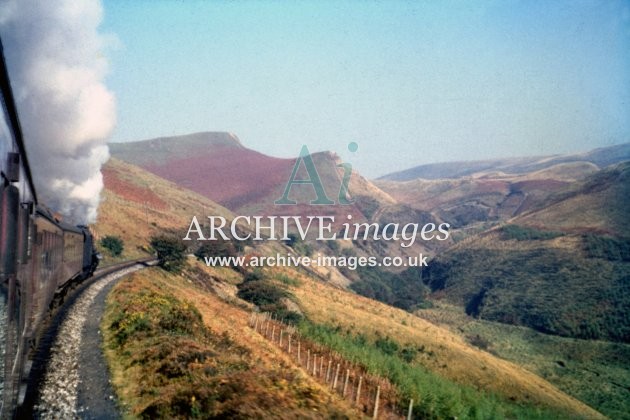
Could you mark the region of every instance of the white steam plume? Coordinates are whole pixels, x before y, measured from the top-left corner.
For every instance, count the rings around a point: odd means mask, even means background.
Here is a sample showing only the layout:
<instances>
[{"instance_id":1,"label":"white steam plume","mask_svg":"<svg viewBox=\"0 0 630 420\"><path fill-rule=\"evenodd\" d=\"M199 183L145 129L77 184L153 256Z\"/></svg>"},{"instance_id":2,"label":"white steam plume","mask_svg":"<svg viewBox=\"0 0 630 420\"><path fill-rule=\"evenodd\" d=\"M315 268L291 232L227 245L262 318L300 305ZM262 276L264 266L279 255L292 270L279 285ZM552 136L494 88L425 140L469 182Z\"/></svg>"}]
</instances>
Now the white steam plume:
<instances>
[{"instance_id":1,"label":"white steam plume","mask_svg":"<svg viewBox=\"0 0 630 420\"><path fill-rule=\"evenodd\" d=\"M107 63L101 52L107 40L97 32L103 13L100 2L96 0L3 0L0 4L0 31L17 103L34 180L40 201L63 215L69 221L76 223L90 223L95 221L103 181L100 169L109 157L107 139L115 123L115 106L113 94L103 84Z\"/></svg>"}]
</instances>

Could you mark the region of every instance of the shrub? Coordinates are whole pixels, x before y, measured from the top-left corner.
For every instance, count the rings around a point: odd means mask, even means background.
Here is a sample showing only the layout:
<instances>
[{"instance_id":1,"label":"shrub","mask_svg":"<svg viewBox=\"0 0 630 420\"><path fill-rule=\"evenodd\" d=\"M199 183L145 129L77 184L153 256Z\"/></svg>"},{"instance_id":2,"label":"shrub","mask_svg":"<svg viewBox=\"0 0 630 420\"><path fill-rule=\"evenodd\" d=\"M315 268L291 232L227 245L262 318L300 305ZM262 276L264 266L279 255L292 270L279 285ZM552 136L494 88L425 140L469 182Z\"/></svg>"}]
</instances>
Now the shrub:
<instances>
[{"instance_id":1,"label":"shrub","mask_svg":"<svg viewBox=\"0 0 630 420\"><path fill-rule=\"evenodd\" d=\"M331 240L326 242L327 246L334 252L337 253L340 251L340 247L339 243L335 240Z\"/></svg>"},{"instance_id":2,"label":"shrub","mask_svg":"<svg viewBox=\"0 0 630 420\"><path fill-rule=\"evenodd\" d=\"M549 240L563 235L562 233L558 232L540 230L526 226L514 225L507 225L502 228L501 227L502 239L506 240L515 239L518 241L531 240Z\"/></svg>"},{"instance_id":3,"label":"shrub","mask_svg":"<svg viewBox=\"0 0 630 420\"><path fill-rule=\"evenodd\" d=\"M283 300L289 298L290 294L280 285L264 279L262 272L259 270L255 270L246 274L244 282L239 285L239 289L237 296L258 306L262 312L268 312L275 315L277 319L282 319L289 324L298 324L302 319L302 315L287 308Z\"/></svg>"},{"instance_id":4,"label":"shrub","mask_svg":"<svg viewBox=\"0 0 630 420\"><path fill-rule=\"evenodd\" d=\"M298 286L302 283L300 281L285 274L281 273L274 278L277 280L286 285L291 286Z\"/></svg>"},{"instance_id":5,"label":"shrub","mask_svg":"<svg viewBox=\"0 0 630 420\"><path fill-rule=\"evenodd\" d=\"M175 272L180 272L185 264L185 252L186 248L178 238L164 235L151 237L150 246L156 251L158 259L158 265L166 271Z\"/></svg>"},{"instance_id":6,"label":"shrub","mask_svg":"<svg viewBox=\"0 0 630 420\"><path fill-rule=\"evenodd\" d=\"M412 363L416 356L418 351L415 347L414 347L410 345L401 349L399 354L400 354L401 359L402 359L407 363Z\"/></svg>"},{"instance_id":7,"label":"shrub","mask_svg":"<svg viewBox=\"0 0 630 420\"><path fill-rule=\"evenodd\" d=\"M259 281L264 279L263 272L259 269L253 269L255 270L246 273L244 277L244 282Z\"/></svg>"},{"instance_id":8,"label":"shrub","mask_svg":"<svg viewBox=\"0 0 630 420\"><path fill-rule=\"evenodd\" d=\"M287 296L286 292L277 286L267 281L248 281L243 284L238 292L238 297L253 303L262 309L267 306L279 303L281 299Z\"/></svg>"},{"instance_id":9,"label":"shrub","mask_svg":"<svg viewBox=\"0 0 630 420\"><path fill-rule=\"evenodd\" d=\"M630 239L626 238L617 238L589 234L584 236L584 243L587 254L592 258L602 258L611 261L630 261Z\"/></svg>"},{"instance_id":10,"label":"shrub","mask_svg":"<svg viewBox=\"0 0 630 420\"><path fill-rule=\"evenodd\" d=\"M470 336L467 337L469 343L474 346L482 350L487 351L488 351L491 346L491 342L487 339L483 337L478 334Z\"/></svg>"},{"instance_id":11,"label":"shrub","mask_svg":"<svg viewBox=\"0 0 630 420\"><path fill-rule=\"evenodd\" d=\"M293 233L290 233L287 235L288 239L286 242L287 246L293 248L297 253L305 255L311 255L313 251L313 247L309 244L304 241L297 235Z\"/></svg>"},{"instance_id":12,"label":"shrub","mask_svg":"<svg viewBox=\"0 0 630 420\"><path fill-rule=\"evenodd\" d=\"M123 240L116 236L106 236L100 240L100 244L103 248L107 249L111 254L113 256L120 256L124 248Z\"/></svg>"},{"instance_id":13,"label":"shrub","mask_svg":"<svg viewBox=\"0 0 630 420\"><path fill-rule=\"evenodd\" d=\"M379 337L375 342L375 346L384 353L388 355L392 355L398 352L399 348L398 344L394 341L388 337L383 338Z\"/></svg>"},{"instance_id":14,"label":"shrub","mask_svg":"<svg viewBox=\"0 0 630 420\"><path fill-rule=\"evenodd\" d=\"M203 261L206 256L221 256L225 257L236 256L236 249L232 243L228 241L222 240L215 241L210 241L205 243L198 248L194 253L195 257L199 260Z\"/></svg>"}]
</instances>

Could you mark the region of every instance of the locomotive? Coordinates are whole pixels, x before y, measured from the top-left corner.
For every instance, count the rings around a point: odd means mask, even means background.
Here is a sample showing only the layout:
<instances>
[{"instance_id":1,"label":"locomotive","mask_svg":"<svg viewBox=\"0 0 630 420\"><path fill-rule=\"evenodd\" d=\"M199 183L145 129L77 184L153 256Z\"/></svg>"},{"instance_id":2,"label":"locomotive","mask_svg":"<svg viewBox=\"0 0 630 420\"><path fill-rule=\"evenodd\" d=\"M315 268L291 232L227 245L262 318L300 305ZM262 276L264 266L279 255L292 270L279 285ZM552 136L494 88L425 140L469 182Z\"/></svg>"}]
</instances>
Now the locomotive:
<instances>
[{"instance_id":1,"label":"locomotive","mask_svg":"<svg viewBox=\"0 0 630 420\"><path fill-rule=\"evenodd\" d=\"M24 382L28 375L27 361L30 350L36 346L38 334L55 297L66 292L68 286L92 276L100 259L95 249L93 236L86 226L72 226L59 220L38 201L24 145L24 141L7 71L2 44L0 40L0 82L2 94L2 109L0 121L0 418L12 417L25 390Z\"/></svg>"}]
</instances>

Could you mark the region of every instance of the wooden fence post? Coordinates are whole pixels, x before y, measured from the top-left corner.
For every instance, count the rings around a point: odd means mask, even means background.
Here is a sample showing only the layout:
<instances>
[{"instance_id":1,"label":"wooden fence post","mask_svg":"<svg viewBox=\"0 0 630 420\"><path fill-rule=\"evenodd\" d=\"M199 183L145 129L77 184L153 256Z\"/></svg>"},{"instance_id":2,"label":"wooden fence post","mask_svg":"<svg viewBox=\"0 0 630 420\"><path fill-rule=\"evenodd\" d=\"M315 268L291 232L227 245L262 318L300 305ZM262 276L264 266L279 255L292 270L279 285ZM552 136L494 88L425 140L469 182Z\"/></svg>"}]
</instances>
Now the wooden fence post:
<instances>
[{"instance_id":1,"label":"wooden fence post","mask_svg":"<svg viewBox=\"0 0 630 420\"><path fill-rule=\"evenodd\" d=\"M413 405L413 399L411 399L409 405L408 411L407 420L411 420L412 419Z\"/></svg>"},{"instance_id":2,"label":"wooden fence post","mask_svg":"<svg viewBox=\"0 0 630 420\"><path fill-rule=\"evenodd\" d=\"M306 369L308 373L310 366L310 349L308 349L307 352L307 365Z\"/></svg>"},{"instance_id":3,"label":"wooden fence post","mask_svg":"<svg viewBox=\"0 0 630 420\"><path fill-rule=\"evenodd\" d=\"M298 364L301 365L301 352L300 354L301 347L301 343L298 339L298 347L297 354Z\"/></svg>"},{"instance_id":4,"label":"wooden fence post","mask_svg":"<svg viewBox=\"0 0 630 420\"><path fill-rule=\"evenodd\" d=\"M328 362L328 366L327 368L325 382L327 383L329 382L329 378L331 370L331 364L332 362L330 358Z\"/></svg>"},{"instance_id":5,"label":"wooden fence post","mask_svg":"<svg viewBox=\"0 0 630 420\"><path fill-rule=\"evenodd\" d=\"M275 323L272 328L271 342L273 343L274 342L275 332Z\"/></svg>"},{"instance_id":6,"label":"wooden fence post","mask_svg":"<svg viewBox=\"0 0 630 420\"><path fill-rule=\"evenodd\" d=\"M359 379L356 396L355 403L357 405L359 404L361 389L363 377L361 376L360 375Z\"/></svg>"},{"instance_id":7,"label":"wooden fence post","mask_svg":"<svg viewBox=\"0 0 630 420\"><path fill-rule=\"evenodd\" d=\"M346 369L346 373L344 385L342 393L342 395L345 399L347 390L348 385L349 375L349 369Z\"/></svg>"},{"instance_id":8,"label":"wooden fence post","mask_svg":"<svg viewBox=\"0 0 630 420\"><path fill-rule=\"evenodd\" d=\"M337 363L334 379L333 384L333 390L336 390L337 387L338 377L340 367L340 363Z\"/></svg>"},{"instance_id":9,"label":"wooden fence post","mask_svg":"<svg viewBox=\"0 0 630 420\"><path fill-rule=\"evenodd\" d=\"M378 415L379 404L380 390L380 386L377 386L377 388L374 406L373 419L376 419Z\"/></svg>"},{"instance_id":10,"label":"wooden fence post","mask_svg":"<svg viewBox=\"0 0 630 420\"><path fill-rule=\"evenodd\" d=\"M290 335L289 334L288 341L288 353L290 356L291 352L291 340L292 336Z\"/></svg>"},{"instance_id":11,"label":"wooden fence post","mask_svg":"<svg viewBox=\"0 0 630 420\"><path fill-rule=\"evenodd\" d=\"M317 355L315 354L313 357L313 366L312 375L315 376L316 376L317 371L317 367L316 360Z\"/></svg>"}]
</instances>

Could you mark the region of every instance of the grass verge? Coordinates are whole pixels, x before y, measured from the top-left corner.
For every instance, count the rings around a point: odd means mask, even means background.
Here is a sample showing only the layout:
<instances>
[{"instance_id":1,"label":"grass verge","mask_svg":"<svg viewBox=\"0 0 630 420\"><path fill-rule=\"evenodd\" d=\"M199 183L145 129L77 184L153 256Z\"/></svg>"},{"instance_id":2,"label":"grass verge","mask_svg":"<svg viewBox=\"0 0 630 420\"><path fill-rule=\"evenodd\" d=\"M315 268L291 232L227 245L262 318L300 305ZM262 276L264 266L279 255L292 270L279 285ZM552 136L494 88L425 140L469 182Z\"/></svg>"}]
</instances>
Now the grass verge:
<instances>
[{"instance_id":1,"label":"grass verge","mask_svg":"<svg viewBox=\"0 0 630 420\"><path fill-rule=\"evenodd\" d=\"M327 395L304 379L299 371L272 367L259 362L259 357L253 353L261 350L240 345L227 333L219 333L206 326L199 310L191 303L176 297L172 292L168 283L177 281L176 277L156 269L147 269L129 276L114 287L109 296L102 326L105 340L105 349L112 376L112 381L128 418L318 418L348 418L347 412L328 401Z\"/></svg>"}]
</instances>

